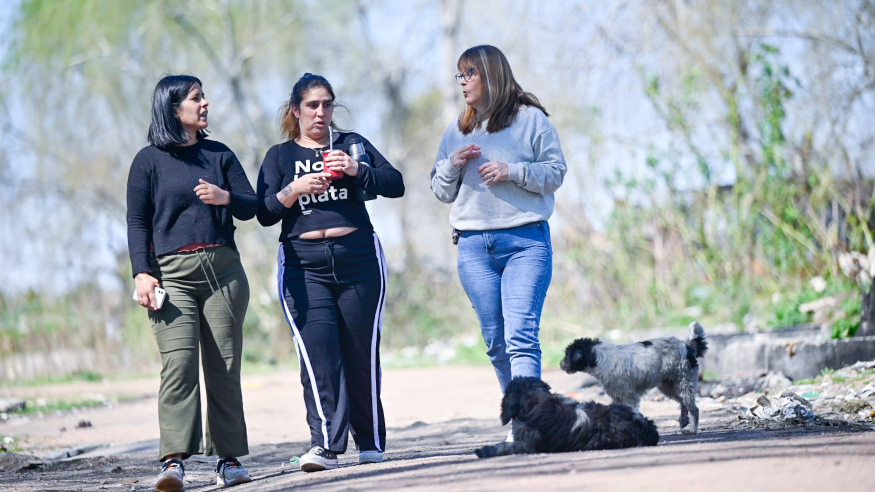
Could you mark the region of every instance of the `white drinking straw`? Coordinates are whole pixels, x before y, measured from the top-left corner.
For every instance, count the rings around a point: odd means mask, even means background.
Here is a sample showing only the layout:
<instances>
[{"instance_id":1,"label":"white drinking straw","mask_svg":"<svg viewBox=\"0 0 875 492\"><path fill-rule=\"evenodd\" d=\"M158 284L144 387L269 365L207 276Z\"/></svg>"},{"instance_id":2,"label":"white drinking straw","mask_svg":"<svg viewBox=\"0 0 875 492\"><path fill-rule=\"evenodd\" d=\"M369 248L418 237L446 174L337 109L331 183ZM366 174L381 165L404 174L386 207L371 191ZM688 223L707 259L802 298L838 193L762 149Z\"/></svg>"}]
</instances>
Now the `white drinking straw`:
<instances>
[{"instance_id":1,"label":"white drinking straw","mask_svg":"<svg viewBox=\"0 0 875 492\"><path fill-rule=\"evenodd\" d=\"M330 139L329 146L329 151L333 151L333 131L331 126L329 124L329 135Z\"/></svg>"}]
</instances>

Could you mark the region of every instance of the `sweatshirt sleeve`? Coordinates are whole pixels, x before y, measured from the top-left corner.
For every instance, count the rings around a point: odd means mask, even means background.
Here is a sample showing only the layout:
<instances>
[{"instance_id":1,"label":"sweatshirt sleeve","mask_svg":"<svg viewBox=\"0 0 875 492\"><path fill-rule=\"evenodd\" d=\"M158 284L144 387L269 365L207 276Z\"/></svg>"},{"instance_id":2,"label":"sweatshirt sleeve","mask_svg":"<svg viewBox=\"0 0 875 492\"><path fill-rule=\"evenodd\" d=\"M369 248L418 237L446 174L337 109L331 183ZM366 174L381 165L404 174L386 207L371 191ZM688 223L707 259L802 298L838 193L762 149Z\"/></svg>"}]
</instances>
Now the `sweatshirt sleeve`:
<instances>
[{"instance_id":1,"label":"sweatshirt sleeve","mask_svg":"<svg viewBox=\"0 0 875 492\"><path fill-rule=\"evenodd\" d=\"M371 166L359 166L356 178L356 183L368 192L390 198L397 198L403 196L405 191L402 174L392 166L384 156L368 141L364 139L364 144L365 152L371 160Z\"/></svg>"},{"instance_id":2,"label":"sweatshirt sleeve","mask_svg":"<svg viewBox=\"0 0 875 492\"><path fill-rule=\"evenodd\" d=\"M455 168L450 162L450 154L447 148L448 142L448 135L453 128L449 127L442 138L431 173L431 188L437 198L444 203L450 203L456 200L461 184L461 180L462 168Z\"/></svg>"},{"instance_id":3,"label":"sweatshirt sleeve","mask_svg":"<svg viewBox=\"0 0 875 492\"><path fill-rule=\"evenodd\" d=\"M258 204L256 217L259 223L266 227L276 224L287 214L288 210L275 195L281 190L284 176L280 168L277 146L270 148L266 154L259 172L257 184L257 198Z\"/></svg>"},{"instance_id":4,"label":"sweatshirt sleeve","mask_svg":"<svg viewBox=\"0 0 875 492\"><path fill-rule=\"evenodd\" d=\"M131 260L133 277L142 272L152 273L150 262L151 256L152 232L152 221L155 210L152 199L151 178L151 167L148 161L141 153L134 159L130 169L127 184L126 202L127 206L126 217L129 255Z\"/></svg>"},{"instance_id":5,"label":"sweatshirt sleeve","mask_svg":"<svg viewBox=\"0 0 875 492\"><path fill-rule=\"evenodd\" d=\"M524 162L508 163L509 179L523 189L535 193L546 195L554 193L562 184L566 173L567 167L556 130L552 125L549 129L537 135L532 142L535 162Z\"/></svg>"},{"instance_id":6,"label":"sweatshirt sleeve","mask_svg":"<svg viewBox=\"0 0 875 492\"><path fill-rule=\"evenodd\" d=\"M226 161L224 170L226 178L229 184L230 201L228 207L233 217L239 220L248 220L253 218L256 214L258 206L258 200L256 194L249 181L241 164L233 152L229 152L230 156Z\"/></svg>"}]
</instances>

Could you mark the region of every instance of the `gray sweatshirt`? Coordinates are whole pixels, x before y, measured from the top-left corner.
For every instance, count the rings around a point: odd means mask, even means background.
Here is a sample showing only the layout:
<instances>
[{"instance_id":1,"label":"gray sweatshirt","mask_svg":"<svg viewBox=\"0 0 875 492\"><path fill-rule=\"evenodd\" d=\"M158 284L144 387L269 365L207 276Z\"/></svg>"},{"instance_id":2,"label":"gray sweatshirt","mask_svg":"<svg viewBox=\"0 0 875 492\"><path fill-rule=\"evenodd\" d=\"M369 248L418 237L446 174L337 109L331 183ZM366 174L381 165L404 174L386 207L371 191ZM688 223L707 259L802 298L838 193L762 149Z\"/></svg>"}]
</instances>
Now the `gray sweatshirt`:
<instances>
[{"instance_id":1,"label":"gray sweatshirt","mask_svg":"<svg viewBox=\"0 0 875 492\"><path fill-rule=\"evenodd\" d=\"M522 105L512 126L491 134L486 132L486 122L466 136L461 133L456 121L449 125L443 136L431 173L431 188L439 200L446 203L455 202L449 216L450 226L461 231L504 229L549 219L554 209L554 193L562 184L567 168L556 129L543 112L536 108ZM478 173L478 168L491 160L507 163L509 171L508 180L487 186ZM481 147L481 155L457 169L450 164L450 157L455 149L472 143Z\"/></svg>"}]
</instances>

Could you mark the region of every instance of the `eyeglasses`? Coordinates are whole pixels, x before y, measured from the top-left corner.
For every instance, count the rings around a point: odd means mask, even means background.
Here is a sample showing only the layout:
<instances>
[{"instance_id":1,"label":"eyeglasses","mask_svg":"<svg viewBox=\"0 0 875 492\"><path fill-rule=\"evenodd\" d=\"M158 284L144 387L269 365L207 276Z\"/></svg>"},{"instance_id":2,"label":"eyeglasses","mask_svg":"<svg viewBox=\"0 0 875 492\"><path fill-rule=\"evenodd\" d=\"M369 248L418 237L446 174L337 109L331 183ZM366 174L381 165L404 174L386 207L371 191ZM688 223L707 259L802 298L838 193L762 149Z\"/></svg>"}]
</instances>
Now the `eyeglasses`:
<instances>
[{"instance_id":1,"label":"eyeglasses","mask_svg":"<svg viewBox=\"0 0 875 492\"><path fill-rule=\"evenodd\" d=\"M465 80L470 82L476 74L475 68L469 68L462 73L458 73L455 75L455 79L458 84L461 84L463 78Z\"/></svg>"}]
</instances>

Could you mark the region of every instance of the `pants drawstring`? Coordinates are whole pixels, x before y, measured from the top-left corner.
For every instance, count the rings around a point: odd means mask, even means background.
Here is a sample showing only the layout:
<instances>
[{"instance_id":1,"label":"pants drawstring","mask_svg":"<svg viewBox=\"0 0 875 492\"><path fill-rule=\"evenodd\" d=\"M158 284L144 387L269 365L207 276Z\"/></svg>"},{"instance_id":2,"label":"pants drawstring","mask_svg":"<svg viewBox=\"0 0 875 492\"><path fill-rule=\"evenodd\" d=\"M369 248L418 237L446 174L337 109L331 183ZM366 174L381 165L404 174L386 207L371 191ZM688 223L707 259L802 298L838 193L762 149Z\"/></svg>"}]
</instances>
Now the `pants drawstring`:
<instances>
[{"instance_id":1,"label":"pants drawstring","mask_svg":"<svg viewBox=\"0 0 875 492\"><path fill-rule=\"evenodd\" d=\"M334 253L333 249L334 243L331 241L327 241L325 247L325 253L331 267L331 273L335 283L339 284L340 283L336 276L334 261Z\"/></svg>"},{"instance_id":2,"label":"pants drawstring","mask_svg":"<svg viewBox=\"0 0 875 492\"><path fill-rule=\"evenodd\" d=\"M225 308L232 319L236 321L236 317L233 312L223 290L221 289L221 285L215 273L212 263L206 253L199 249L195 251L199 260L203 272L210 288L214 295L218 291L223 299ZM210 271L217 287L214 288L206 269L206 266L209 266Z\"/></svg>"}]
</instances>

